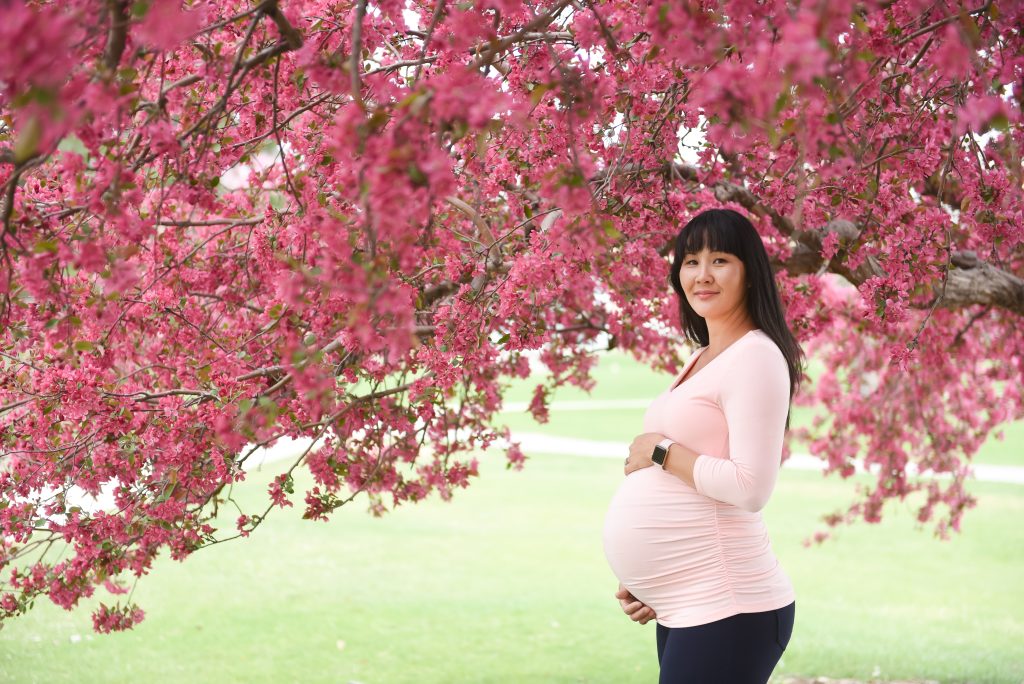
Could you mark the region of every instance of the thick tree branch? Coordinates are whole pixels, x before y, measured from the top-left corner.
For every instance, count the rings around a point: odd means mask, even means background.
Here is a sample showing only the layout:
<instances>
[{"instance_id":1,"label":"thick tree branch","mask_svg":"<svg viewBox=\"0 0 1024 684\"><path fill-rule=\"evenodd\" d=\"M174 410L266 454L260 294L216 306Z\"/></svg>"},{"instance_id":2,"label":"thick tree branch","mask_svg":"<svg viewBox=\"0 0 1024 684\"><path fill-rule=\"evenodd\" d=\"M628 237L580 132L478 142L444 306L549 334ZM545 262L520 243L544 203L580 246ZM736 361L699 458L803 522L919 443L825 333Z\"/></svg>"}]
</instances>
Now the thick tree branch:
<instances>
[{"instance_id":1,"label":"thick tree branch","mask_svg":"<svg viewBox=\"0 0 1024 684\"><path fill-rule=\"evenodd\" d=\"M303 38L300 32L290 24L285 16L279 9L277 0L267 0L262 7L264 13L274 22L281 34L289 50L296 50L303 46Z\"/></svg>"},{"instance_id":2,"label":"thick tree branch","mask_svg":"<svg viewBox=\"0 0 1024 684\"><path fill-rule=\"evenodd\" d=\"M792 256L783 262L773 265L795 275L830 272L840 275L856 287L873 277L884 278L888 275L876 258L869 256L854 268L847 263L847 259L857 245L861 230L848 220L836 220L821 228L799 228L787 217L764 205L748 188L726 181L720 181L711 186L716 197L720 202L736 202L758 217L767 216L781 233L792 239ZM949 309L960 309L977 305L997 307L1024 317L1024 279L981 260L974 252L960 251L952 253L952 268L948 274L944 296L938 287L934 296L942 298L937 305ZM692 166L668 163L654 169L639 169L626 164L618 175L644 175L654 173L664 178L698 182L700 172ZM831 232L838 233L840 251L827 263L821 256L823 240ZM598 173L591 181L604 180Z\"/></svg>"},{"instance_id":3,"label":"thick tree branch","mask_svg":"<svg viewBox=\"0 0 1024 684\"><path fill-rule=\"evenodd\" d=\"M1024 280L979 259L973 251L959 251L952 255L953 268L949 273L945 296L939 305L948 308L961 308L979 304L1003 308L1024 316Z\"/></svg>"},{"instance_id":4,"label":"thick tree branch","mask_svg":"<svg viewBox=\"0 0 1024 684\"><path fill-rule=\"evenodd\" d=\"M128 0L108 0L107 6L110 17L110 24L104 58L104 65L113 72L118 66L126 45L127 31L129 19L127 11Z\"/></svg>"}]
</instances>

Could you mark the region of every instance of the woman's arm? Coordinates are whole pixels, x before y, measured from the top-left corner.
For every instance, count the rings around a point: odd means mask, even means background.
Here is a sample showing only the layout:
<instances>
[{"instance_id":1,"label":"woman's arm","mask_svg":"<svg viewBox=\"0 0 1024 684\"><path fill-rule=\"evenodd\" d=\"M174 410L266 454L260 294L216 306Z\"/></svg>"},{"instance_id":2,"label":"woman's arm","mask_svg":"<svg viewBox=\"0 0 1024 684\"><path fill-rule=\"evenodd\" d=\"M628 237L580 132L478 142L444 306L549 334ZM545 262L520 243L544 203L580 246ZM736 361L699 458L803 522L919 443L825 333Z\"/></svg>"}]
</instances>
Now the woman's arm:
<instances>
[{"instance_id":1,"label":"woman's arm","mask_svg":"<svg viewBox=\"0 0 1024 684\"><path fill-rule=\"evenodd\" d=\"M665 469L706 496L754 512L761 510L767 502L773 490L780 466L786 416L789 408L789 374L784 359L774 344L767 342L754 345L737 355L721 393L721 403L729 433L729 459L715 458L695 451L685 445L676 443L671 446L665 461ZM655 433L645 433L637 437L631 445L625 471L627 475L634 470L653 465L651 459L654 447L665 436Z\"/></svg>"},{"instance_id":2,"label":"woman's arm","mask_svg":"<svg viewBox=\"0 0 1024 684\"><path fill-rule=\"evenodd\" d=\"M788 369L783 356L773 343L765 340L749 346L736 355L720 394L720 402L727 423L729 442L729 459L717 458L706 455L694 456L691 467L692 479L697 492L755 513L764 507L773 491L780 466L789 401L790 383Z\"/></svg>"}]
</instances>

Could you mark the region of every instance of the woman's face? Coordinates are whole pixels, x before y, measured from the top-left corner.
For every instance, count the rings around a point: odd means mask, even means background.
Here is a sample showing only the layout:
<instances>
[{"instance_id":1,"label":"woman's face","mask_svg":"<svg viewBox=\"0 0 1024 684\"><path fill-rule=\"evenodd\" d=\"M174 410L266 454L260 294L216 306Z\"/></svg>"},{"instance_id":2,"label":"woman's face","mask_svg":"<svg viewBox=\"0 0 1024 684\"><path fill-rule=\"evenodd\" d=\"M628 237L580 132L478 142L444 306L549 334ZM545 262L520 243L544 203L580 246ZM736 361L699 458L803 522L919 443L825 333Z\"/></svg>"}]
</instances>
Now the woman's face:
<instances>
[{"instance_id":1,"label":"woman's face","mask_svg":"<svg viewBox=\"0 0 1024 684\"><path fill-rule=\"evenodd\" d=\"M725 252L710 251L706 248L699 252L685 254L680 268L679 279L689 304L698 315L708 320L742 320L747 317L746 300L746 277L744 264L738 256Z\"/></svg>"}]
</instances>

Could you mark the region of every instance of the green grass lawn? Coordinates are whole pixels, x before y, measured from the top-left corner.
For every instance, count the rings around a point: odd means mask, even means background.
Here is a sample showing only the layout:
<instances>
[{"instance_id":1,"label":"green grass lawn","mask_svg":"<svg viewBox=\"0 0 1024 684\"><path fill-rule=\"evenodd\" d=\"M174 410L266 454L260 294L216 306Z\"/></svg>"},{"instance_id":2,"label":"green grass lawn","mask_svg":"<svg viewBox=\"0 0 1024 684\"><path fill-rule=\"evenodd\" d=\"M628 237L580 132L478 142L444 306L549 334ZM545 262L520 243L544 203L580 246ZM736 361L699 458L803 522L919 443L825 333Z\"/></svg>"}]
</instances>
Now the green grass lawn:
<instances>
[{"instance_id":1,"label":"green grass lawn","mask_svg":"<svg viewBox=\"0 0 1024 684\"><path fill-rule=\"evenodd\" d=\"M162 559L134 594L149 616L135 631L107 636L91 635L87 605L69 614L47 603L0 631L0 681L19 682L364 682L650 682L657 679L652 626L638 627L621 615L611 595L615 585L599 544L603 512L621 474L617 460L537 455L523 472L506 471L496 455L484 457L482 479L447 504L433 500L374 520L357 507L342 511L330 524L304 522L293 509L274 515L251 539L202 550L183 564ZM883 525L848 528L822 547L804 548L800 542L816 527L818 516L849 495L849 483L833 482L811 472L785 472L766 514L776 549L798 591L797 628L779 673L842 677L929 678L947 682L1018 682L1024 679L1024 594L1018 590L1024 551L1024 497L1018 485L975 484L984 504L967 518L964 535L943 543L916 529L908 511L894 506ZM252 475L239 497L255 504L274 470Z\"/></svg>"},{"instance_id":2,"label":"green grass lawn","mask_svg":"<svg viewBox=\"0 0 1024 684\"><path fill-rule=\"evenodd\" d=\"M331 523L302 521L295 508L277 512L249 538L204 549L182 564L162 558L135 591L134 598L147 612L147 619L131 632L104 636L91 633L90 608L110 596L96 596L69 614L42 600L32 613L0 629L0 682L80 683L159 682L303 682L389 684L432 682L654 682L657 677L653 624L641 628L624 618L612 596L616 583L604 560L600 534L605 508L622 475L619 460L533 454L522 473L506 470L500 453L483 455L480 480L449 503L433 500L376 519L366 515L362 503L340 511ZM804 471L785 471L765 513L777 553L797 588L797 624L778 674L1016 684L1024 680L1024 592L1019 591L1024 552L1024 486L974 482L980 505L966 516L963 535L942 543L913 523L913 501L889 506L884 524L847 527L823 546L805 548L801 541L818 528L820 516L850 500L853 484ZM599 397L638 398L662 387L662 379L629 369L629 377L616 385L610 364L602 364ZM638 415L590 414L587 436L629 441ZM268 481L279 470L273 463L236 490L251 511L262 506Z\"/></svg>"}]
</instances>

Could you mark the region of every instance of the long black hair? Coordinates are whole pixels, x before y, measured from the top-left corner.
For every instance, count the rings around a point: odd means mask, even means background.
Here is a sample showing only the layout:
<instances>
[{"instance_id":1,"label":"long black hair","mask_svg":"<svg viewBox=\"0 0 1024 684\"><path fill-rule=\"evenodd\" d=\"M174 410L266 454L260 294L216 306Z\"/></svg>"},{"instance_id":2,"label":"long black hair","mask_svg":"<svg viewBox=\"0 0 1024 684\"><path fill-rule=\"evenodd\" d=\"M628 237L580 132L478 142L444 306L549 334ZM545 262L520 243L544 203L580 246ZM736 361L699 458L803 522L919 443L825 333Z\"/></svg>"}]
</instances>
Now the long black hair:
<instances>
[{"instance_id":1,"label":"long black hair","mask_svg":"<svg viewBox=\"0 0 1024 684\"><path fill-rule=\"evenodd\" d=\"M679 272L685 255L699 252L705 248L734 255L743 262L748 289L746 301L748 312L756 326L771 338L783 354L789 370L791 399L800 386L804 353L787 325L781 300L763 241L750 221L740 213L727 209L709 209L695 216L681 229L675 240L671 277L672 286L679 299L681 324L686 338L706 347L709 343L709 334L706 320L695 312L688 302L680 281Z\"/></svg>"}]
</instances>

